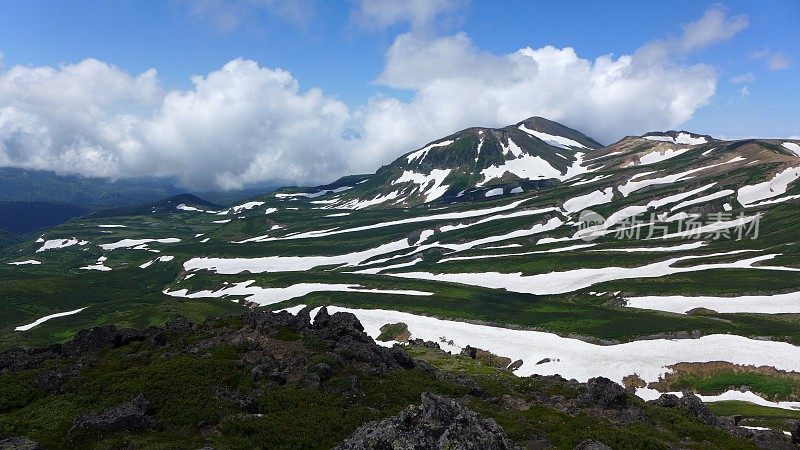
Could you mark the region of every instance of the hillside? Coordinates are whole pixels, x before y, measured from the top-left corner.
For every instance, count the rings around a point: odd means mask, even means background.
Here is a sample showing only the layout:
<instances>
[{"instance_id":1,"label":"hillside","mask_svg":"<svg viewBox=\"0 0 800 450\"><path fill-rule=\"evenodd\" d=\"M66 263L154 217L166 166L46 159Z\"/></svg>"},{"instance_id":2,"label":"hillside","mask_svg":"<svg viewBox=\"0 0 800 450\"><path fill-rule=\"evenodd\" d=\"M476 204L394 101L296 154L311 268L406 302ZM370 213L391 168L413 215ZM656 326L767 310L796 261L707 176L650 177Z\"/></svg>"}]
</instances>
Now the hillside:
<instances>
[{"instance_id":1,"label":"hillside","mask_svg":"<svg viewBox=\"0 0 800 450\"><path fill-rule=\"evenodd\" d=\"M749 424L787 432L800 411L800 231L800 141L773 139L726 141L686 131L668 131L628 137L605 147L578 132L537 117L502 128L468 128L408 153L373 174L351 176L317 188L286 188L225 208L195 198L169 199L145 208L83 218L45 231L40 238L8 247L0 269L0 347L44 345L68 340L82 329L107 324L143 329L182 314L194 321L257 310L320 308L354 314L373 339L405 323L404 333L389 333L390 342L411 338L434 342L455 354L474 347L519 363L513 374L521 378L558 375L583 383L602 375L647 401L666 393L692 392L722 415L743 415Z\"/></svg>"},{"instance_id":2,"label":"hillside","mask_svg":"<svg viewBox=\"0 0 800 450\"><path fill-rule=\"evenodd\" d=\"M83 331L65 344L31 351L0 352L0 383L7 388L0 393L0 447L37 443L48 448L111 448L141 448L167 445L171 448L336 448L340 449L403 448L411 441L416 448L472 448L501 449L532 448L675 448L793 448L790 437L781 433L751 429L733 419L716 417L695 397L664 397L647 403L629 394L619 385L600 377L583 384L556 376L517 378L500 362L473 348L456 357L441 351L436 343L416 341L406 346L380 347L366 334L353 314L319 312L311 323L308 310L296 314L259 312L208 321L198 327L184 319L171 320L165 327L141 331L104 327Z\"/></svg>"}]
</instances>

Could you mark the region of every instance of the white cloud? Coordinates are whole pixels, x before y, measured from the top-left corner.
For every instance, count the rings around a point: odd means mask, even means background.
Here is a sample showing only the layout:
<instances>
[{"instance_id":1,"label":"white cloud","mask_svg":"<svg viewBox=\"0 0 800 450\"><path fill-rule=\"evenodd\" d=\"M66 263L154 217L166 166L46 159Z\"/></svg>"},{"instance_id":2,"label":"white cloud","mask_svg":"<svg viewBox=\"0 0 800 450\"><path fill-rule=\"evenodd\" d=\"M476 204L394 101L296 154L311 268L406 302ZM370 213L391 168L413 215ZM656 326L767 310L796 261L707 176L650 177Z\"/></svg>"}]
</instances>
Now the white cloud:
<instances>
[{"instance_id":1,"label":"white cloud","mask_svg":"<svg viewBox=\"0 0 800 450\"><path fill-rule=\"evenodd\" d=\"M401 1L393 0L354 0L355 6L351 16L352 20L361 27L370 30L382 30L400 23L407 23L414 29L427 29L434 25L438 18L454 14L464 9L468 2L467 0L405 0Z\"/></svg>"},{"instance_id":2,"label":"white cloud","mask_svg":"<svg viewBox=\"0 0 800 450\"><path fill-rule=\"evenodd\" d=\"M749 87L747 86L743 86L743 87L739 89L739 92L740 98L744 98L748 96L749 96L750 92L749 91Z\"/></svg>"},{"instance_id":3,"label":"white cloud","mask_svg":"<svg viewBox=\"0 0 800 450\"><path fill-rule=\"evenodd\" d=\"M296 80L287 71L264 69L252 61L234 60L204 77L194 77L192 90L161 93L158 87L155 71L148 71L135 78L110 65L92 59L58 68L16 66L0 74L0 165L49 170L93 176L177 176L184 186L230 188L265 180L278 180L290 182L315 182L341 173L345 166L346 148L339 137L350 113L345 105L315 89L302 93ZM137 115L130 112L142 109L149 111Z\"/></svg>"},{"instance_id":4,"label":"white cloud","mask_svg":"<svg viewBox=\"0 0 800 450\"><path fill-rule=\"evenodd\" d=\"M413 99L407 103L387 98L375 99L366 107L363 131L365 141L394 155L448 132L475 125L502 126L533 115L538 115L561 121L607 143L629 133L674 127L688 120L696 109L705 104L715 91L716 73L707 65L679 66L664 60L655 61L635 55L603 56L593 60L580 58L572 48L525 48L511 54L499 55L482 52L462 33L432 40L412 34L401 35L387 53L385 69L378 81L387 85L415 91Z\"/></svg>"},{"instance_id":5,"label":"white cloud","mask_svg":"<svg viewBox=\"0 0 800 450\"><path fill-rule=\"evenodd\" d=\"M767 50L761 50L751 54L751 59L762 60L765 62L768 69L774 71L787 69L791 64L790 60L783 52L774 52Z\"/></svg>"},{"instance_id":6,"label":"white cloud","mask_svg":"<svg viewBox=\"0 0 800 450\"><path fill-rule=\"evenodd\" d=\"M714 94L718 76L709 65L682 65L670 56L715 43L742 27L743 19L727 19L714 8L699 21L711 23L716 32L704 35L688 24L681 37L652 42L630 55L582 58L571 48L525 48L509 54L496 54L479 49L465 33L438 37L414 29L434 20L442 12L412 12L414 1L405 12L386 13L377 23L390 24L408 20L413 31L398 36L387 52L384 69L377 81L381 84L411 92L410 100L377 95L361 106L350 107L318 89L302 90L290 72L262 67L253 61L237 59L208 74L194 77L191 89L163 92L154 69L134 76L106 63L91 59L57 68L16 66L0 70L0 166L24 167L99 176L120 177L149 175L175 176L188 188L233 188L262 181L310 184L329 181L343 174L368 172L427 142L469 126L503 126L536 114L560 121L607 143L624 135L680 126Z\"/></svg>"},{"instance_id":7,"label":"white cloud","mask_svg":"<svg viewBox=\"0 0 800 450\"><path fill-rule=\"evenodd\" d=\"M749 25L749 21L746 15L739 15L728 17L726 13L727 9L721 4L716 4L708 8L701 19L690 23L684 26L683 34L679 40L679 45L682 50L687 52L701 49L713 44L721 42L731 38Z\"/></svg>"},{"instance_id":8,"label":"white cloud","mask_svg":"<svg viewBox=\"0 0 800 450\"><path fill-rule=\"evenodd\" d=\"M733 77L729 80L733 84L738 84L747 83L751 82L755 80L755 77L753 73L749 72L747 73L741 74Z\"/></svg>"}]
</instances>

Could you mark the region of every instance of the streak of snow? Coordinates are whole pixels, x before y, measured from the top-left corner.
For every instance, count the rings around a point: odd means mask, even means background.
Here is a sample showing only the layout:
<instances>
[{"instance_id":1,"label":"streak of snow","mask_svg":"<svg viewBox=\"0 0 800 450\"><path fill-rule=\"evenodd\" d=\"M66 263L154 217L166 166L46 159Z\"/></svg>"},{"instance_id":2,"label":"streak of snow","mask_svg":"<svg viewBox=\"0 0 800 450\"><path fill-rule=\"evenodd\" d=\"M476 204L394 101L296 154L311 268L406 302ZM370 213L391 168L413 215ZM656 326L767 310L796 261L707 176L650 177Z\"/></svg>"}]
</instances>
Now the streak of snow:
<instances>
[{"instance_id":1,"label":"streak of snow","mask_svg":"<svg viewBox=\"0 0 800 450\"><path fill-rule=\"evenodd\" d=\"M52 314L41 318L29 324L16 327L14 331L27 331L34 327L52 319L66 316L76 314L82 311L88 307L84 307L75 310L58 313Z\"/></svg>"},{"instance_id":2,"label":"streak of snow","mask_svg":"<svg viewBox=\"0 0 800 450\"><path fill-rule=\"evenodd\" d=\"M721 313L758 313L767 314L800 313L800 291L782 294L770 295L750 295L730 297L690 296L647 296L627 298L627 307L664 311L684 314L691 310L699 307L709 309Z\"/></svg>"}]
</instances>

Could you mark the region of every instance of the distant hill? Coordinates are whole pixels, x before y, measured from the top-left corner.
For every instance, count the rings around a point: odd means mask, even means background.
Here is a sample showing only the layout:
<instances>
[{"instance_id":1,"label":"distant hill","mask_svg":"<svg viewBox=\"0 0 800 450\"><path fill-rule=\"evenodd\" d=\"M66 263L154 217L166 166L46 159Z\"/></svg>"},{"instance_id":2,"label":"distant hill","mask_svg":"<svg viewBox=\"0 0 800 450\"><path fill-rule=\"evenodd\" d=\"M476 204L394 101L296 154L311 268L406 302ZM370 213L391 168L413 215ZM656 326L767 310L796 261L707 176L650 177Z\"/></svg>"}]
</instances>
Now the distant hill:
<instances>
[{"instance_id":1,"label":"distant hill","mask_svg":"<svg viewBox=\"0 0 800 450\"><path fill-rule=\"evenodd\" d=\"M210 202L191 194L181 194L169 198L145 204L126 207L103 210L92 213L90 217L96 218L141 215L145 215L157 213L166 213L175 212L178 205L182 204L189 207L206 210L224 209L223 207L215 203Z\"/></svg>"},{"instance_id":2,"label":"distant hill","mask_svg":"<svg viewBox=\"0 0 800 450\"><path fill-rule=\"evenodd\" d=\"M93 210L114 208L145 204L188 192L187 190L178 186L175 180L158 178L140 178L122 179L114 181L106 178L90 178L73 175L61 175L54 172L11 168L0 168L0 201L13 202L39 202L79 206ZM275 190L277 186L270 184L264 184L246 189L223 192L215 191L191 192L223 204L231 203Z\"/></svg>"},{"instance_id":3,"label":"distant hill","mask_svg":"<svg viewBox=\"0 0 800 450\"><path fill-rule=\"evenodd\" d=\"M83 207L71 205L39 202L15 202L1 201L0 206L0 229L13 233L25 233L38 229L51 227L65 222L73 218L87 214L89 210Z\"/></svg>"}]
</instances>

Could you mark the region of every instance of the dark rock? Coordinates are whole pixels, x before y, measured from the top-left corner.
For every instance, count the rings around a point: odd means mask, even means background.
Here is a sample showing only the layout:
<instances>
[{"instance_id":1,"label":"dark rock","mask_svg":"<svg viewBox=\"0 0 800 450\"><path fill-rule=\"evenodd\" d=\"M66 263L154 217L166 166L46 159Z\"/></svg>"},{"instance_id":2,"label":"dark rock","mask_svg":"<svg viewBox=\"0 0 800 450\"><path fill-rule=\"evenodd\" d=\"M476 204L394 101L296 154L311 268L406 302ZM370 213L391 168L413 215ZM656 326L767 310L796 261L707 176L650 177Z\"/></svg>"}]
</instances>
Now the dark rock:
<instances>
[{"instance_id":1,"label":"dark rock","mask_svg":"<svg viewBox=\"0 0 800 450\"><path fill-rule=\"evenodd\" d=\"M277 372L276 372L269 374L267 378L269 382L275 384L280 385L284 385L287 383L287 379L285 375L281 373Z\"/></svg>"},{"instance_id":2,"label":"dark rock","mask_svg":"<svg viewBox=\"0 0 800 450\"><path fill-rule=\"evenodd\" d=\"M191 332L194 328L194 323L188 319L183 316L179 315L170 320L166 323L165 328L167 331L184 334Z\"/></svg>"},{"instance_id":3,"label":"dark rock","mask_svg":"<svg viewBox=\"0 0 800 450\"><path fill-rule=\"evenodd\" d=\"M681 399L681 405L687 409L691 415L707 424L715 426L719 426L720 424L719 420L697 396L689 392L685 392Z\"/></svg>"},{"instance_id":4,"label":"dark rock","mask_svg":"<svg viewBox=\"0 0 800 450\"><path fill-rule=\"evenodd\" d=\"M45 361L58 357L60 353L60 346L56 345L47 347L34 349L10 348L0 353L0 373L7 372L14 372L31 369L38 367Z\"/></svg>"},{"instance_id":5,"label":"dark rock","mask_svg":"<svg viewBox=\"0 0 800 450\"><path fill-rule=\"evenodd\" d=\"M360 383L357 376L353 375L350 375L347 381L345 391L342 393L347 397L352 398L359 397L363 397L365 394L361 388Z\"/></svg>"},{"instance_id":6,"label":"dark rock","mask_svg":"<svg viewBox=\"0 0 800 450\"><path fill-rule=\"evenodd\" d=\"M44 450L39 444L32 440L25 437L19 436L15 436L0 440L0 450Z\"/></svg>"},{"instance_id":7,"label":"dark rock","mask_svg":"<svg viewBox=\"0 0 800 450\"><path fill-rule=\"evenodd\" d=\"M800 446L800 419L799 421L795 421L793 426L791 430L790 429L791 435L791 439L793 444Z\"/></svg>"},{"instance_id":8,"label":"dark rock","mask_svg":"<svg viewBox=\"0 0 800 450\"><path fill-rule=\"evenodd\" d=\"M317 389L321 387L321 380L318 374L312 373L308 373L302 380L302 386L309 389Z\"/></svg>"},{"instance_id":9,"label":"dark rock","mask_svg":"<svg viewBox=\"0 0 800 450\"><path fill-rule=\"evenodd\" d=\"M748 439L760 449L765 450L796 450L797 446L791 442L791 438L782 432L771 430L757 430L741 428L734 429L732 434Z\"/></svg>"},{"instance_id":10,"label":"dark rock","mask_svg":"<svg viewBox=\"0 0 800 450\"><path fill-rule=\"evenodd\" d=\"M400 344L395 344L390 351L391 355L394 360L398 364L403 368L409 370L415 368L415 362L406 352Z\"/></svg>"},{"instance_id":11,"label":"dark rock","mask_svg":"<svg viewBox=\"0 0 800 450\"><path fill-rule=\"evenodd\" d=\"M585 404L596 406L607 409L621 409L627 407L627 397L624 388L620 385L604 377L597 377L588 380L586 384L586 391L579 396L579 401Z\"/></svg>"},{"instance_id":12,"label":"dark rock","mask_svg":"<svg viewBox=\"0 0 800 450\"><path fill-rule=\"evenodd\" d=\"M329 364L325 363L319 363L315 365L314 370L317 375L321 381L326 381L331 378L333 374L333 370Z\"/></svg>"},{"instance_id":13,"label":"dark rock","mask_svg":"<svg viewBox=\"0 0 800 450\"><path fill-rule=\"evenodd\" d=\"M588 439L581 442L573 448L576 450L610 450L612 448L600 442Z\"/></svg>"},{"instance_id":14,"label":"dark rock","mask_svg":"<svg viewBox=\"0 0 800 450\"><path fill-rule=\"evenodd\" d=\"M470 357L471 359L475 359L477 355L477 350L479 349L467 345L467 346L463 348L460 354L464 356Z\"/></svg>"},{"instance_id":15,"label":"dark rock","mask_svg":"<svg viewBox=\"0 0 800 450\"><path fill-rule=\"evenodd\" d=\"M72 340L62 345L61 354L68 356L76 356L94 353L104 348L125 346L133 342L146 340L148 335L141 331L130 329L119 329L113 325L107 325L79 331Z\"/></svg>"},{"instance_id":16,"label":"dark rock","mask_svg":"<svg viewBox=\"0 0 800 450\"><path fill-rule=\"evenodd\" d=\"M493 420L484 418L455 401L424 392L421 405L414 405L407 408L394 417L365 424L346 440L334 448L342 450L349 449L355 450L368 449L504 449L518 448L507 439L504 432Z\"/></svg>"},{"instance_id":17,"label":"dark rock","mask_svg":"<svg viewBox=\"0 0 800 450\"><path fill-rule=\"evenodd\" d=\"M154 428L154 420L149 414L150 404L142 395L138 395L130 402L110 408L100 412L93 412L77 417L73 423L72 430L88 430L104 432L134 431L148 430Z\"/></svg>"},{"instance_id":18,"label":"dark rock","mask_svg":"<svg viewBox=\"0 0 800 450\"><path fill-rule=\"evenodd\" d=\"M648 403L653 405L672 408L672 407L676 407L681 405L681 398L680 398L673 394L661 394L659 398L654 400L648 401Z\"/></svg>"},{"instance_id":19,"label":"dark rock","mask_svg":"<svg viewBox=\"0 0 800 450\"><path fill-rule=\"evenodd\" d=\"M63 391L63 386L70 380L77 376L83 368L84 366L81 362L64 367L59 367L48 370L40 374L33 379L33 384L42 389L50 393L59 393Z\"/></svg>"},{"instance_id":20,"label":"dark rock","mask_svg":"<svg viewBox=\"0 0 800 450\"><path fill-rule=\"evenodd\" d=\"M161 347L165 346L168 342L167 334L163 331L159 330L152 334L152 340L153 344L159 347Z\"/></svg>"},{"instance_id":21,"label":"dark rock","mask_svg":"<svg viewBox=\"0 0 800 450\"><path fill-rule=\"evenodd\" d=\"M419 347L437 349L441 349L438 343L431 341L426 341L419 338L411 339L408 342L409 345Z\"/></svg>"},{"instance_id":22,"label":"dark rock","mask_svg":"<svg viewBox=\"0 0 800 450\"><path fill-rule=\"evenodd\" d=\"M243 411L249 413L256 413L257 409L257 405L253 398L237 390L225 388L218 388L214 394L219 398L227 400L233 403Z\"/></svg>"},{"instance_id":23,"label":"dark rock","mask_svg":"<svg viewBox=\"0 0 800 450\"><path fill-rule=\"evenodd\" d=\"M513 362L506 368L511 371L513 371L512 372L517 370L522 366L524 362L520 359Z\"/></svg>"}]
</instances>

